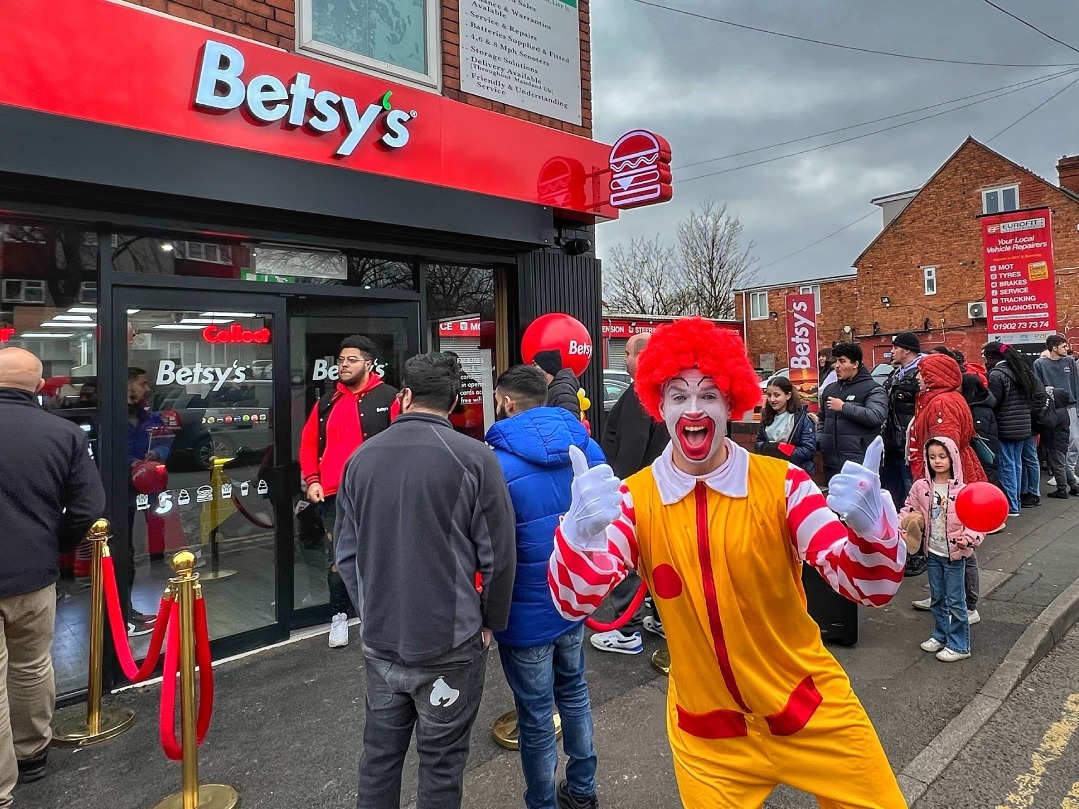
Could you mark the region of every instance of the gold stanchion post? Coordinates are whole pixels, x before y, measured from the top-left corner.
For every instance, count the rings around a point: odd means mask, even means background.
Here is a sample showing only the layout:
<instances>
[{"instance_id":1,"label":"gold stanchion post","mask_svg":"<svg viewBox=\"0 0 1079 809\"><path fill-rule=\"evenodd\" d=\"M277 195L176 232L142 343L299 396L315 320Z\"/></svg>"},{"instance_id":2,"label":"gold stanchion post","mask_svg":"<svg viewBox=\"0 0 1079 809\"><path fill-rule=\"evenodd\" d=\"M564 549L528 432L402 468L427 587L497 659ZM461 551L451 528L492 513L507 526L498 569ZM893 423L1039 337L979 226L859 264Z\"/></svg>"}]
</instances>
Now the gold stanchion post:
<instances>
[{"instance_id":1,"label":"gold stanchion post","mask_svg":"<svg viewBox=\"0 0 1079 809\"><path fill-rule=\"evenodd\" d=\"M505 749L515 751L519 749L519 733L516 710L511 710L500 716L495 722L492 728L492 736L498 745ZM562 725L560 716L557 709L554 713L554 723L557 740L562 738Z\"/></svg>"},{"instance_id":2,"label":"gold stanchion post","mask_svg":"<svg viewBox=\"0 0 1079 809\"><path fill-rule=\"evenodd\" d=\"M54 730L53 743L61 747L82 747L107 740L119 735L131 727L135 718L134 712L126 708L102 707L102 692L105 610L102 571L102 559L108 553L107 542L109 535L110 525L107 520L102 519L95 522L89 532L88 539L92 544L91 579L91 599L87 712L85 717L71 717Z\"/></svg>"},{"instance_id":3,"label":"gold stanchion post","mask_svg":"<svg viewBox=\"0 0 1079 809\"><path fill-rule=\"evenodd\" d=\"M197 710L196 695L194 604L199 588L199 574L194 571L196 559L192 552L184 551L174 555L172 566L178 577L169 580L177 594L180 624L180 698L182 765L182 789L157 804L154 809L232 809L239 804L239 794L230 786L217 784L199 785L196 719Z\"/></svg>"},{"instance_id":4,"label":"gold stanchion post","mask_svg":"<svg viewBox=\"0 0 1079 809\"><path fill-rule=\"evenodd\" d=\"M669 650L665 647L655 651L652 656L651 661L652 667L661 674L669 676L669 672L671 664Z\"/></svg>"}]
</instances>

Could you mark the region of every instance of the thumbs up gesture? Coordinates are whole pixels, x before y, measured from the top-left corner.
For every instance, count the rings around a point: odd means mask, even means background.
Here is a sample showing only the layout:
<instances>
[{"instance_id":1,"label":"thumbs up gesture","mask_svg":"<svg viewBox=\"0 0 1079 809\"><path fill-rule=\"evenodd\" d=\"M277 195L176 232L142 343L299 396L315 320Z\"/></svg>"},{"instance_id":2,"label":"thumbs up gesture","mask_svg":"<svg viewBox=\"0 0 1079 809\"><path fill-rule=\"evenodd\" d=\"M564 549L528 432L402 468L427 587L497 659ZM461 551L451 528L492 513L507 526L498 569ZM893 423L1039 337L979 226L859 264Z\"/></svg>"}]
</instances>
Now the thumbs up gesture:
<instances>
[{"instance_id":1,"label":"thumbs up gesture","mask_svg":"<svg viewBox=\"0 0 1079 809\"><path fill-rule=\"evenodd\" d=\"M569 455L574 475L571 491L572 495L570 507L562 522L562 533L569 544L581 551L603 551L607 550L606 529L621 513L622 495L620 489L621 483L607 463L589 469L585 454L576 446L570 446Z\"/></svg>"},{"instance_id":2,"label":"thumbs up gesture","mask_svg":"<svg viewBox=\"0 0 1079 809\"><path fill-rule=\"evenodd\" d=\"M894 537L898 530L898 517L890 496L882 492L879 472L883 451L883 439L877 436L867 450L862 464L846 461L840 472L829 481L827 503L855 533L864 538L882 540Z\"/></svg>"}]
</instances>

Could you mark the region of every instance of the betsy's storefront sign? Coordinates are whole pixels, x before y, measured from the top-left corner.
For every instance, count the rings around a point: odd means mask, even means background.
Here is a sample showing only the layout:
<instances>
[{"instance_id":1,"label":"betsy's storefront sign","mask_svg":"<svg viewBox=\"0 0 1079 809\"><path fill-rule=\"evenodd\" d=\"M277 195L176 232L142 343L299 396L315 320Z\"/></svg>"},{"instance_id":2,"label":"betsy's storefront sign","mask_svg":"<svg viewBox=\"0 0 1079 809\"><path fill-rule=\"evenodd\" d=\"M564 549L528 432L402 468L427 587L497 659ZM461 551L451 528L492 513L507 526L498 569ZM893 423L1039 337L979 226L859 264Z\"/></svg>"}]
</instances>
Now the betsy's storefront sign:
<instances>
[{"instance_id":1,"label":"betsy's storefront sign","mask_svg":"<svg viewBox=\"0 0 1079 809\"><path fill-rule=\"evenodd\" d=\"M0 64L4 65L4 81L0 83L0 116L6 106L193 141L229 147L541 205L577 213L582 221L618 217L610 198L611 146L400 84L123 4L101 0L18 0L16 13L7 15L0 41ZM656 165L636 175L632 162L664 162L666 154L637 156L639 150L619 157L619 183L631 203L654 193ZM547 193L551 160L582 168L566 175L574 187L552 200Z\"/></svg>"},{"instance_id":2,"label":"betsy's storefront sign","mask_svg":"<svg viewBox=\"0 0 1079 809\"><path fill-rule=\"evenodd\" d=\"M817 344L817 326L815 316L815 297L812 293L787 295L785 301L787 345L789 377L792 384L804 400L815 401L818 393L818 370L816 366Z\"/></svg>"}]
</instances>

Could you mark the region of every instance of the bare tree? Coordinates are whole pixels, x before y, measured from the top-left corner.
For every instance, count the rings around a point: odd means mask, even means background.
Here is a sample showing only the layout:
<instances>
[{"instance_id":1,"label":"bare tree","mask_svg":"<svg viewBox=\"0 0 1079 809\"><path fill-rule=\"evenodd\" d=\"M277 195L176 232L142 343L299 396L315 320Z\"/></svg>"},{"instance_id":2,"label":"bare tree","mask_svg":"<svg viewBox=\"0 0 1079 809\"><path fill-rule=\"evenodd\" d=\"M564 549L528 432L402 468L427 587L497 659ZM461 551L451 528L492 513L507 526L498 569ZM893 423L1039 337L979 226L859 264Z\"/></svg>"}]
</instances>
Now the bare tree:
<instances>
[{"instance_id":1,"label":"bare tree","mask_svg":"<svg viewBox=\"0 0 1079 809\"><path fill-rule=\"evenodd\" d=\"M662 243L658 235L652 239L634 238L627 249L620 244L612 249L605 274L605 301L610 309L621 312L660 315L684 314L685 297L680 268L675 249Z\"/></svg>"},{"instance_id":2,"label":"bare tree","mask_svg":"<svg viewBox=\"0 0 1079 809\"><path fill-rule=\"evenodd\" d=\"M690 299L689 307L695 313L712 318L729 319L734 317L734 290L754 280L756 259L751 254L755 245L751 240L746 246L741 244L743 228L738 218L728 213L726 204L719 206L709 199L678 224L676 232L685 289Z\"/></svg>"},{"instance_id":3,"label":"bare tree","mask_svg":"<svg viewBox=\"0 0 1079 809\"><path fill-rule=\"evenodd\" d=\"M612 250L605 269L605 300L612 310L644 314L681 315L694 314L717 319L731 319L734 314L734 290L754 280L756 259L752 256L753 242L742 245L743 228L737 217L729 214L726 207L709 200L702 204L676 226L677 245L665 245L658 235L653 240L633 239L627 249L619 244Z\"/></svg>"}]
</instances>

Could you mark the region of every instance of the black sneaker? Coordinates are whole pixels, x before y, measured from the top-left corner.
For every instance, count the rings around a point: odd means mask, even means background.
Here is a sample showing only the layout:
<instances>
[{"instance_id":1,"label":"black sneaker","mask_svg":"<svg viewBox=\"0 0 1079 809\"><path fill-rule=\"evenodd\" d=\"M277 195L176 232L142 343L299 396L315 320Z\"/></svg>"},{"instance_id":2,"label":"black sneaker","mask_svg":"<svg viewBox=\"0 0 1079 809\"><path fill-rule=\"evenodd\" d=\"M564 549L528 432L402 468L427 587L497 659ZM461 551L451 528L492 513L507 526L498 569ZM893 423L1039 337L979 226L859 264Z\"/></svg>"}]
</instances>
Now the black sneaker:
<instances>
[{"instance_id":1,"label":"black sneaker","mask_svg":"<svg viewBox=\"0 0 1079 809\"><path fill-rule=\"evenodd\" d=\"M1057 499L1068 499L1070 494L1066 491L1054 490L1056 491L1049 492L1046 496L1050 498Z\"/></svg>"},{"instance_id":2,"label":"black sneaker","mask_svg":"<svg viewBox=\"0 0 1079 809\"><path fill-rule=\"evenodd\" d=\"M1021 505L1025 507L1036 507L1041 504L1041 500L1040 496L1030 493L1028 493L1021 496Z\"/></svg>"},{"instance_id":3,"label":"black sneaker","mask_svg":"<svg viewBox=\"0 0 1079 809\"><path fill-rule=\"evenodd\" d=\"M907 560L904 572L904 577L912 577L921 575L927 571L927 563L924 556L910 556Z\"/></svg>"},{"instance_id":4,"label":"black sneaker","mask_svg":"<svg viewBox=\"0 0 1079 809\"><path fill-rule=\"evenodd\" d=\"M132 610L131 617L132 622L149 626L153 626L156 622L158 617L156 614L147 614Z\"/></svg>"},{"instance_id":5,"label":"black sneaker","mask_svg":"<svg viewBox=\"0 0 1079 809\"><path fill-rule=\"evenodd\" d=\"M39 780L45 777L48 757L48 747L41 751L41 752L30 758L17 761L18 771L18 783L28 783Z\"/></svg>"},{"instance_id":6,"label":"black sneaker","mask_svg":"<svg viewBox=\"0 0 1079 809\"><path fill-rule=\"evenodd\" d=\"M558 809L598 809L599 804L597 795L594 794L586 798L576 796L569 793L567 780L562 780L558 787L557 800Z\"/></svg>"},{"instance_id":7,"label":"black sneaker","mask_svg":"<svg viewBox=\"0 0 1079 809\"><path fill-rule=\"evenodd\" d=\"M1074 485L1070 487L1069 492L1071 496L1079 496L1079 485Z\"/></svg>"}]
</instances>

